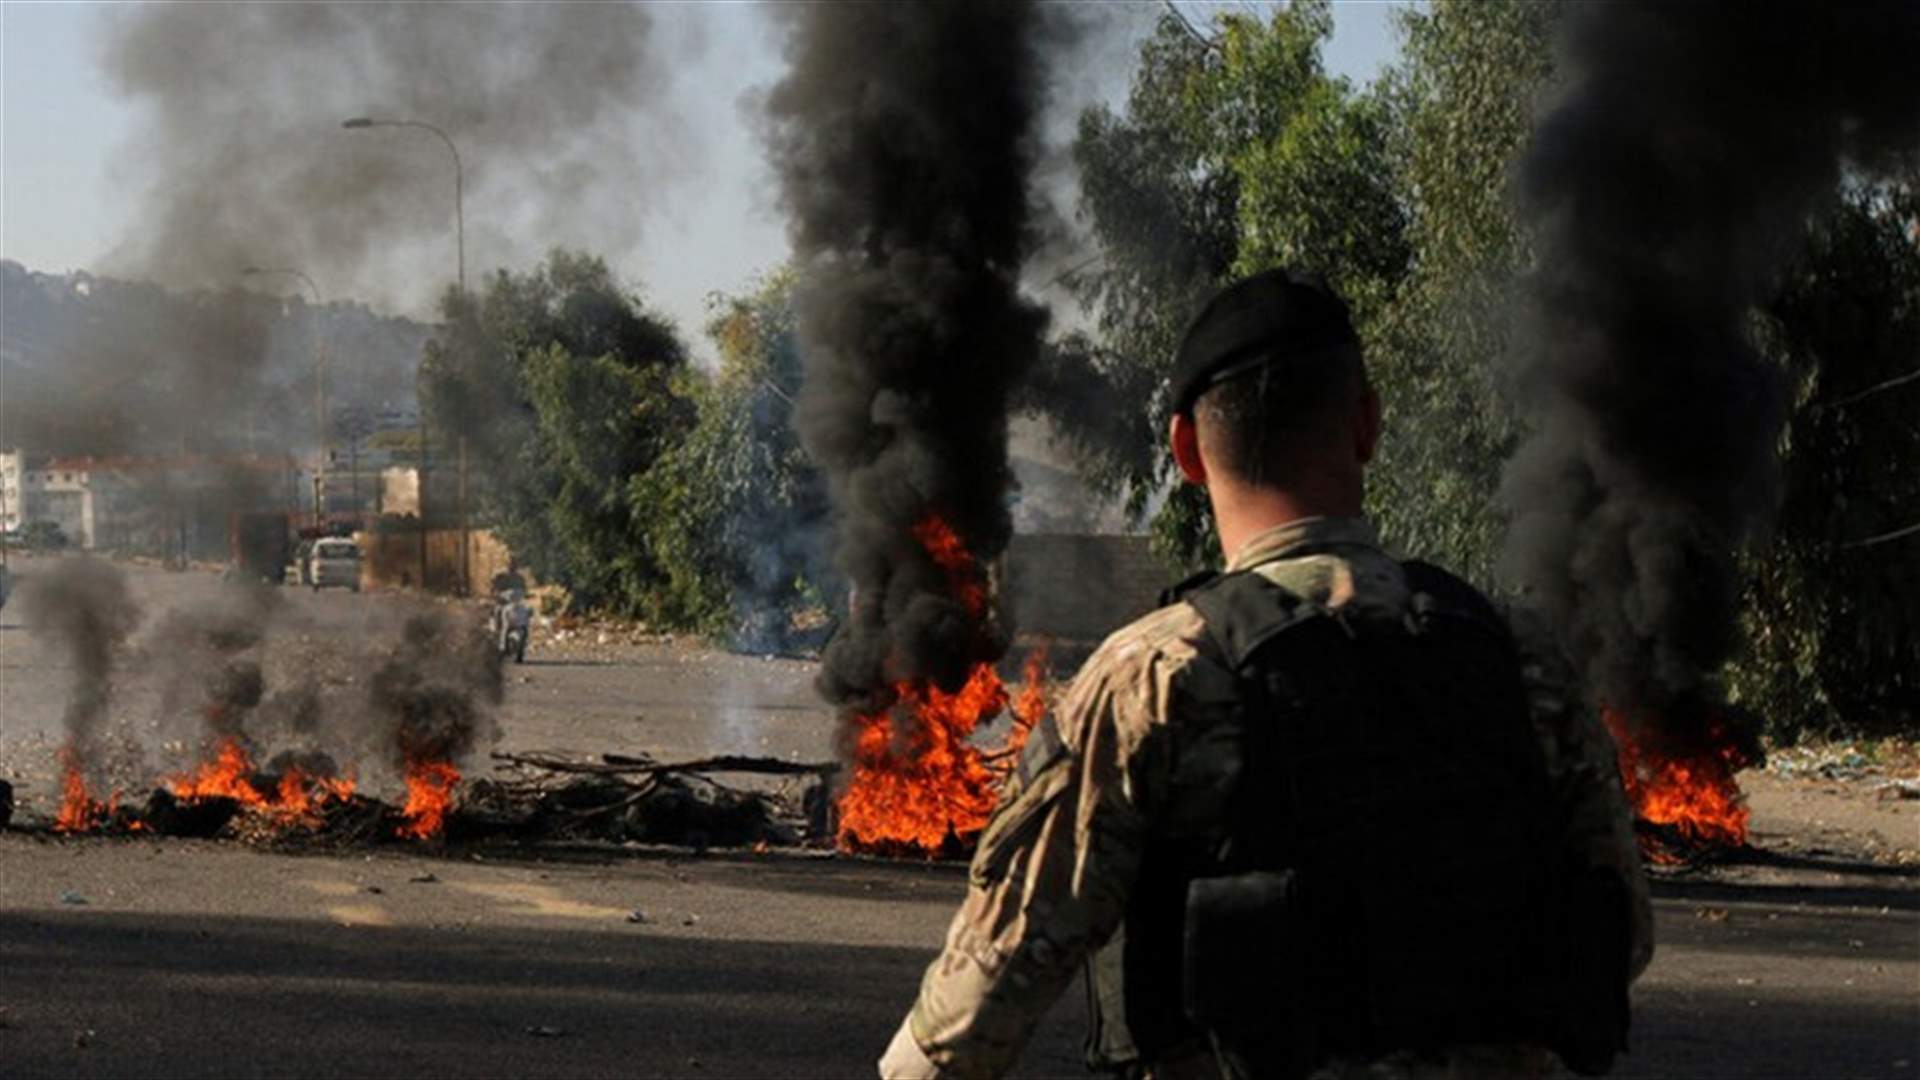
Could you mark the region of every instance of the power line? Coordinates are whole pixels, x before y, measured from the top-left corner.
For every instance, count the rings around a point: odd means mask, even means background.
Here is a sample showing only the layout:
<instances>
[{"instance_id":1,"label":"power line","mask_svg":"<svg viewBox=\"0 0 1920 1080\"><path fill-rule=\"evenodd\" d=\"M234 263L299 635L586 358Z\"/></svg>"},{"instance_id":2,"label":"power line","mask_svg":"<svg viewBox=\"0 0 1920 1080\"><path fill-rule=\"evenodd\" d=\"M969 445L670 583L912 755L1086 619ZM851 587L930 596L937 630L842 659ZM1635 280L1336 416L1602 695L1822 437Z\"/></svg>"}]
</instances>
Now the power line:
<instances>
[{"instance_id":1,"label":"power line","mask_svg":"<svg viewBox=\"0 0 1920 1080\"><path fill-rule=\"evenodd\" d=\"M1847 406L1874 395L1920 379L1920 369L1884 381L1834 401L1822 403L1821 408L1838 408Z\"/></svg>"},{"instance_id":2,"label":"power line","mask_svg":"<svg viewBox=\"0 0 1920 1080\"><path fill-rule=\"evenodd\" d=\"M1840 545L1841 549L1856 549L1869 547L1903 538L1912 535L1920 534L1920 522L1885 533Z\"/></svg>"}]
</instances>

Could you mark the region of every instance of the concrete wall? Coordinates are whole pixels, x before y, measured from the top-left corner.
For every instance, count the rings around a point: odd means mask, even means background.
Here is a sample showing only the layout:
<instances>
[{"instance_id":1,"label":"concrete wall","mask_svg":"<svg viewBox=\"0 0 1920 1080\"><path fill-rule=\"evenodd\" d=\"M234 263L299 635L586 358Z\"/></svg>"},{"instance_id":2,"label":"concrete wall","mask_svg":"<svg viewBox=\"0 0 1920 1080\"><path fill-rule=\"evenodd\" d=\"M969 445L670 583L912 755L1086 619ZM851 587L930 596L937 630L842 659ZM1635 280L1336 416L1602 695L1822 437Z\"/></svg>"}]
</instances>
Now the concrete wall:
<instances>
[{"instance_id":1,"label":"concrete wall","mask_svg":"<svg viewBox=\"0 0 1920 1080\"><path fill-rule=\"evenodd\" d=\"M1049 637L1062 642L1096 642L1121 626L1154 609L1159 592L1175 579L1149 548L1147 536L1052 534L1016 534L1000 564L1007 599L1019 634Z\"/></svg>"}]
</instances>

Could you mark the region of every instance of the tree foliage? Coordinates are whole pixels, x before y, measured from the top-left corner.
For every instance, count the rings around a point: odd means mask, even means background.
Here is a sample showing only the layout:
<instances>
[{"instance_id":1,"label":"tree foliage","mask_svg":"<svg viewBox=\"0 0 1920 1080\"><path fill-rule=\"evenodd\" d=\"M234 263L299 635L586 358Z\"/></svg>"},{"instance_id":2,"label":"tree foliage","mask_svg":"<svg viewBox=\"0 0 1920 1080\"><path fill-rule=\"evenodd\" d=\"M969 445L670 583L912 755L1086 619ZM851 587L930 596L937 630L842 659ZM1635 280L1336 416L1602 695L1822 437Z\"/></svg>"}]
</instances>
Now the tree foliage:
<instances>
[{"instance_id":1,"label":"tree foliage","mask_svg":"<svg viewBox=\"0 0 1920 1080\"><path fill-rule=\"evenodd\" d=\"M656 523L651 540L667 576L652 608L655 619L720 635L738 646L756 651L785 651L796 643L795 615L821 605L833 581L827 549L828 505L823 481L802 450L791 423L801 373L791 301L792 273L782 270L743 295L715 297L707 331L719 354L719 369L710 376L689 376L681 384L697 408L698 422L652 471L634 479L630 497Z\"/></svg>"},{"instance_id":2,"label":"tree foliage","mask_svg":"<svg viewBox=\"0 0 1920 1080\"><path fill-rule=\"evenodd\" d=\"M1782 502L1773 537L1747 554L1743 648L1729 679L1735 695L1765 718L1775 735L1828 732L1916 733L1920 724L1920 536L1902 531L1920 523L1920 424L1914 421L1920 393L1920 172L1849 187L1830 216L1815 227L1806 252L1762 317L1763 338L1791 381L1795 403L1784 438Z\"/></svg>"},{"instance_id":3,"label":"tree foliage","mask_svg":"<svg viewBox=\"0 0 1920 1080\"><path fill-rule=\"evenodd\" d=\"M1358 286L1368 272L1396 273L1405 256L1399 251L1394 209L1382 186L1380 163L1364 151L1377 143L1381 104L1357 98L1345 82L1325 76L1318 51L1333 26L1329 3L1316 0L1291 4L1265 20L1237 13L1220 18L1215 37L1202 38L1175 12L1165 14L1145 43L1124 116L1099 107L1083 116L1074 149L1082 177L1082 211L1099 246L1100 262L1068 283L1094 313L1099 341L1068 340L1043 365L1040 401L1082 457L1091 481L1105 492L1123 494L1136 516L1166 493L1153 519L1158 547L1179 562L1197 564L1210 560L1212 530L1197 492L1170 485L1169 463L1159 447L1168 405L1159 394L1181 334L1198 307L1224 280L1284 261ZM1068 392L1105 377L1118 400L1155 403L1135 423L1115 424ZM1364 152L1336 169L1323 166L1356 146ZM1366 214L1381 214L1387 224L1362 219Z\"/></svg>"},{"instance_id":4,"label":"tree foliage","mask_svg":"<svg viewBox=\"0 0 1920 1080\"><path fill-rule=\"evenodd\" d=\"M1382 79L1381 93L1391 102L1392 120L1387 136L1396 196L1404 208L1410 267L1391 300L1367 326L1369 361L1384 402L1386 429L1367 504L1385 535L1406 552L1443 563L1483 584L1492 584L1501 521L1493 502L1502 464L1519 436L1500 381L1513 323L1508 306L1531 256L1508 201L1508 171L1525 145L1537 104L1551 80L1551 34L1560 9L1554 4L1517 2L1448 2L1402 13L1403 57Z\"/></svg>"},{"instance_id":5,"label":"tree foliage","mask_svg":"<svg viewBox=\"0 0 1920 1080\"><path fill-rule=\"evenodd\" d=\"M1493 497L1524 420L1511 409L1504 358L1514 354L1512 301L1534 255L1510 205L1508 177L1555 75L1552 37L1562 6L1513 0L1444 0L1401 11L1402 55L1374 84L1361 89L1324 73L1319 53L1333 26L1329 4L1304 0L1259 15L1233 9L1198 29L1170 9L1144 44L1125 110L1092 109L1082 118L1074 151L1082 176L1081 213L1096 246L1095 259L1068 282L1094 318L1093 332L1055 343L1024 404L1048 413L1079 453L1090 485L1148 516L1160 549L1188 565L1218 559L1205 505L1197 490L1174 484L1164 450L1164 382L1181 332L1199 305L1223 282L1281 264L1319 274L1349 299L1387 417L1381 453L1371 472L1367 507L1391 545L1493 586L1503 522ZM1729 674L1734 693L1767 716L1776 729L1915 729L1920 597L1908 526L1920 521L1913 403L1920 381L1902 383L1920 356L1920 196L1911 177L1853 181L1833 216L1811 227L1806 256L1758 320L1799 401L1782 446L1785 484L1779 526L1769 545L1747 555L1746 649Z\"/></svg>"},{"instance_id":6,"label":"tree foliage","mask_svg":"<svg viewBox=\"0 0 1920 1080\"><path fill-rule=\"evenodd\" d=\"M1090 480L1104 491L1124 493L1135 514L1155 505L1153 530L1160 549L1189 566L1218 558L1200 493L1173 485L1162 441L1165 401L1128 424L1081 405L1104 378L1118 401L1155 401L1182 331L1198 307L1222 282L1282 265L1320 275L1350 300L1390 422L1371 507L1398 544L1484 575L1491 562L1490 497L1501 444L1512 437L1493 392L1488 361L1499 347L1461 328L1460 308L1489 305L1521 256L1502 197L1504 169L1526 133L1530 98L1544 79L1548 7L1512 3L1450 4L1404 14L1407 56L1389 75L1364 90L1326 73L1319 54L1333 27L1330 4L1302 1L1263 17L1233 11L1218 18L1204 39L1170 12L1142 48L1140 67L1123 117L1097 107L1084 116L1074 150L1083 176L1082 212L1099 247L1099 263L1072 283L1097 316L1097 340L1062 342L1044 368L1037 399L1080 449Z\"/></svg>"},{"instance_id":7,"label":"tree foliage","mask_svg":"<svg viewBox=\"0 0 1920 1080\"><path fill-rule=\"evenodd\" d=\"M419 379L431 456L441 462L455 450L449 443L464 437L473 461L476 496L512 550L542 579L566 586L576 604L636 614L645 610L664 574L648 542L648 522L626 498L631 478L644 472L694 424L693 406L673 391L675 374L685 368L685 351L672 326L616 281L602 259L556 249L541 266L522 274L500 269L473 295L451 290L443 300L444 329L427 346Z\"/></svg>"}]
</instances>

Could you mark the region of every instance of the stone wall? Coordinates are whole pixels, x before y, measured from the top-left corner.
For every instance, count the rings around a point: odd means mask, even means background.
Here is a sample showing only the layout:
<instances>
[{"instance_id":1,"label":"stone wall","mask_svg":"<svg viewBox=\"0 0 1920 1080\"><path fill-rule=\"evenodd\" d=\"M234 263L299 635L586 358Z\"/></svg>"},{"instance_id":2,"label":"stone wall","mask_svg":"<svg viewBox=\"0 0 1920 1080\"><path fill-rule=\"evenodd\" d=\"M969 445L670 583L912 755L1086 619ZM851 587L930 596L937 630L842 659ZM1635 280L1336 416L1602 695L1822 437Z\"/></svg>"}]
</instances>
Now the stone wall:
<instances>
[{"instance_id":1,"label":"stone wall","mask_svg":"<svg viewBox=\"0 0 1920 1080\"><path fill-rule=\"evenodd\" d=\"M1174 579L1170 572L1150 550L1146 536L1059 534L1016 534L1001 562L1004 601L1009 604L1016 629L1022 637L1045 637L1060 642L1096 643L1113 631L1155 608L1159 592Z\"/></svg>"},{"instance_id":2,"label":"stone wall","mask_svg":"<svg viewBox=\"0 0 1920 1080\"><path fill-rule=\"evenodd\" d=\"M431 529L426 533L425 558L426 581L433 592L488 596L493 575L507 568L509 556L506 546L488 530L470 530L466 560L461 559L461 532L457 529ZM362 587L370 589L415 587L420 580L422 567L421 532L410 527L360 532L353 534L362 551Z\"/></svg>"}]
</instances>

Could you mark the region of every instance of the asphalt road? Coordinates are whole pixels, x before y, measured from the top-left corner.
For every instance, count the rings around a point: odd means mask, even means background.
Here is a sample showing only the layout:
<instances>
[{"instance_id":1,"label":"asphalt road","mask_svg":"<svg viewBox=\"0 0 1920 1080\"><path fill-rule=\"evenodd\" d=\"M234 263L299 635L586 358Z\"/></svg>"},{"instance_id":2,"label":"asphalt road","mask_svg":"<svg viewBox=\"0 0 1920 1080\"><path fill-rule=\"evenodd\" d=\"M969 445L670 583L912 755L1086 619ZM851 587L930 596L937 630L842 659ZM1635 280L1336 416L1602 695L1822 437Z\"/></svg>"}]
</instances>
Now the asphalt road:
<instances>
[{"instance_id":1,"label":"asphalt road","mask_svg":"<svg viewBox=\"0 0 1920 1080\"><path fill-rule=\"evenodd\" d=\"M379 849L352 855L273 855L228 843L52 837L17 830L0 836L0 1076L862 1076L898 1022L965 883L960 868L788 854L699 855L586 848ZM1856 845L1770 810L1753 856L1728 866L1658 878L1659 956L1636 990L1635 1049L1616 1074L1640 1077L1913 1077L1920 1074L1920 888L1915 869L1873 856L1885 843ZM734 751L812 758L830 753L831 723L808 692L809 666L658 643L631 647L589 640L548 643L508 689L503 744L573 750ZM27 817L44 810L67 670L10 605L0 619L0 773L22 782ZM1083 998L1075 986L1050 1015L1021 1064L1021 1075L1078 1076ZM391 597L296 594L310 652L320 624L368 634ZM152 736L166 696L155 672L129 671L115 708L133 741ZM136 573L137 592L157 609L213 587L205 576ZM1912 816L1877 819L1906 830Z\"/></svg>"}]
</instances>

